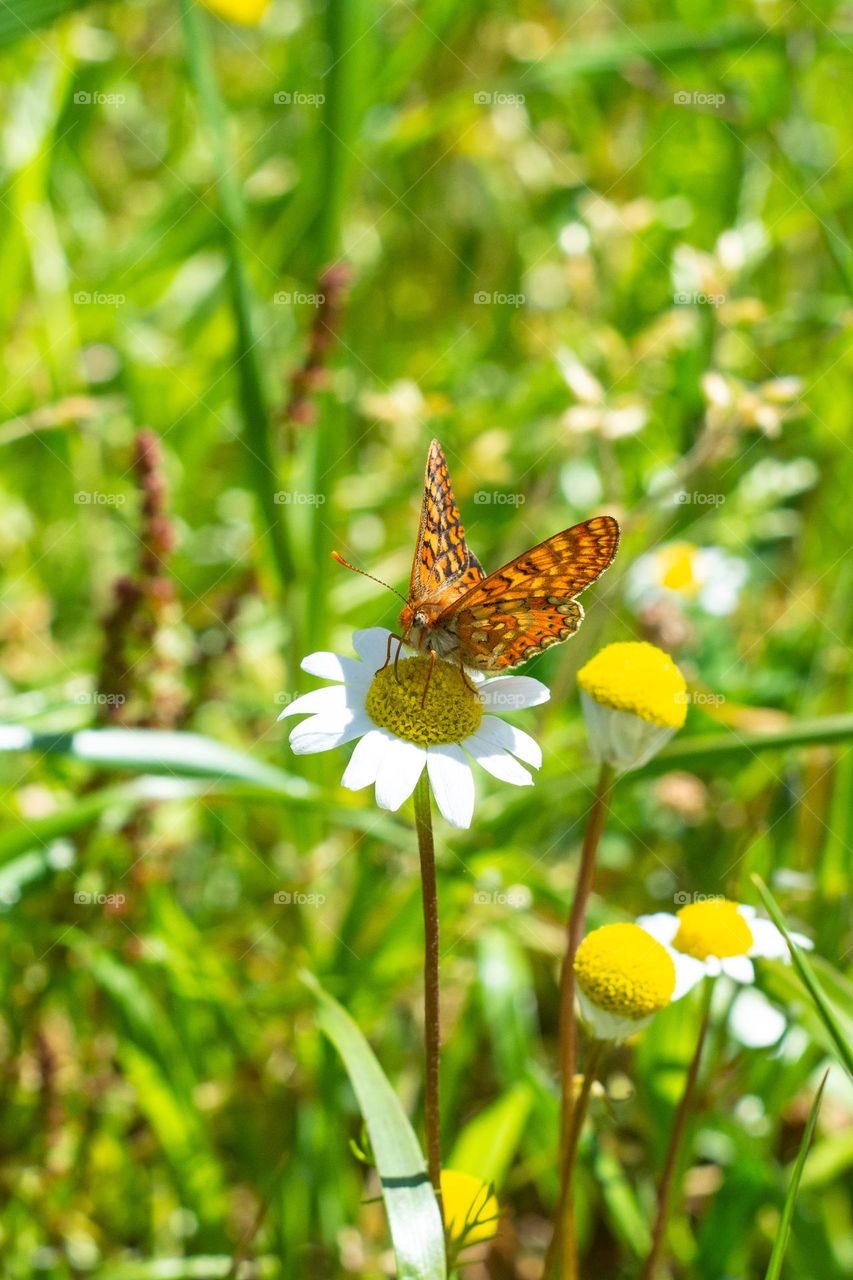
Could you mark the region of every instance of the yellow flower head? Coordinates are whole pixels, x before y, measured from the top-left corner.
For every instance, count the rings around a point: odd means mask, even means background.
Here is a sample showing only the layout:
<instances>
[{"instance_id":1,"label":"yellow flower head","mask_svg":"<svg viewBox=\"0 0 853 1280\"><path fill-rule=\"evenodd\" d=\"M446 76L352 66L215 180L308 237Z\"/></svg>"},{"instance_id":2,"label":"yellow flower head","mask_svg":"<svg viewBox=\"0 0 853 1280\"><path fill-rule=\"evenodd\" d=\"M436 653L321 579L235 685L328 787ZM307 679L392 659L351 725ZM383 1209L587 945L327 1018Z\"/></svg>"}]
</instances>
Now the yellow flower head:
<instances>
[{"instance_id":1,"label":"yellow flower head","mask_svg":"<svg viewBox=\"0 0 853 1280\"><path fill-rule=\"evenodd\" d=\"M609 708L630 713L653 725L673 730L681 728L685 722L687 701L686 686L683 676L669 655L647 642L624 642L607 645L583 666L577 675L580 688L588 697Z\"/></svg>"},{"instance_id":2,"label":"yellow flower head","mask_svg":"<svg viewBox=\"0 0 853 1280\"><path fill-rule=\"evenodd\" d=\"M469 688L458 665L439 660L432 665L426 656L415 656L390 664L376 673L366 696L366 710L375 724L406 740L425 746L463 741L478 729L483 715L483 705L477 693Z\"/></svg>"},{"instance_id":3,"label":"yellow flower head","mask_svg":"<svg viewBox=\"0 0 853 1280\"><path fill-rule=\"evenodd\" d=\"M597 1039L621 1039L644 1026L652 1016L670 1003L675 987L675 967L667 949L634 923L617 923L603 926L587 935L578 949L574 965L582 1014Z\"/></svg>"},{"instance_id":4,"label":"yellow flower head","mask_svg":"<svg viewBox=\"0 0 853 1280\"><path fill-rule=\"evenodd\" d=\"M703 961L710 957L725 958L748 955L753 946L753 934L738 904L724 898L712 898L707 900L694 902L682 907L677 913L679 927L671 945L678 950Z\"/></svg>"},{"instance_id":5,"label":"yellow flower head","mask_svg":"<svg viewBox=\"0 0 853 1280\"><path fill-rule=\"evenodd\" d=\"M690 596L697 594L701 584L696 575L696 546L686 542L676 542L660 550L657 557L657 563L661 585L671 591Z\"/></svg>"},{"instance_id":6,"label":"yellow flower head","mask_svg":"<svg viewBox=\"0 0 853 1280\"><path fill-rule=\"evenodd\" d=\"M224 19L247 25L257 25L269 6L270 0L201 0L213 12Z\"/></svg>"},{"instance_id":7,"label":"yellow flower head","mask_svg":"<svg viewBox=\"0 0 853 1280\"><path fill-rule=\"evenodd\" d=\"M499 1205L490 1185L473 1175L461 1171L443 1169L441 1173L441 1190L445 1227L451 1241L458 1246L466 1246L491 1239L496 1233L498 1225Z\"/></svg>"}]
</instances>

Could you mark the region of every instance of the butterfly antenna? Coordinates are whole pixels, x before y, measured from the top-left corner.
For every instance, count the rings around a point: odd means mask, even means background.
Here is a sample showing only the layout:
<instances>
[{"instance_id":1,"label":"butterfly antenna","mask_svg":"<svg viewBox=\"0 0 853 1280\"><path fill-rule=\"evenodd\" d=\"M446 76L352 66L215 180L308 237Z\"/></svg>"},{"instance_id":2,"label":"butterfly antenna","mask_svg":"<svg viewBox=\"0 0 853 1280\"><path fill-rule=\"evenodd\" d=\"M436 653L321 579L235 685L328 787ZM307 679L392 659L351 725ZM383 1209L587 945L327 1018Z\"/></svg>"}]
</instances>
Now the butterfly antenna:
<instances>
[{"instance_id":1,"label":"butterfly antenna","mask_svg":"<svg viewBox=\"0 0 853 1280\"><path fill-rule=\"evenodd\" d=\"M406 597L387 583L375 576L353 565L342 557L336 550L331 552L332 557L336 562L349 569L365 577L391 591L406 604L407 602Z\"/></svg>"}]
</instances>

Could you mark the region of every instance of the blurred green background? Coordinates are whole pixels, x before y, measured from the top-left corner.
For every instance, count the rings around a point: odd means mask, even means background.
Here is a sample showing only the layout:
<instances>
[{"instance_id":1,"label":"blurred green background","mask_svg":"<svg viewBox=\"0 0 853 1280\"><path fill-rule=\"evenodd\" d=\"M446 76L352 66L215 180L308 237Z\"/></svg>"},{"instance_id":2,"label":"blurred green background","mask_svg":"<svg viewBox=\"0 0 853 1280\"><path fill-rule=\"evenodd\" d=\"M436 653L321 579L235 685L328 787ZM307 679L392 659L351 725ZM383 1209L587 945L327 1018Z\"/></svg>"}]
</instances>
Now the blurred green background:
<instances>
[{"instance_id":1,"label":"blurred green background","mask_svg":"<svg viewBox=\"0 0 853 1280\"><path fill-rule=\"evenodd\" d=\"M528 665L553 698L523 721L546 751L534 789L513 793L480 773L473 830L437 829L443 938L445 1155L497 1185L505 1217L496 1245L475 1250L467 1276L536 1280L556 1191L556 977L591 779L574 675L601 643L645 637L673 652L693 691L687 726L662 759L620 785L602 848L593 925L714 892L754 903L750 872L765 876L792 923L814 937L818 971L840 1005L849 1000L850 726L851 501L850 11L832 3L523 4L274 0L257 25L188 6L23 0L1 11L0 300L5 344L0 400L0 715L2 719L0 1251L8 1280L225 1276L238 1249L265 1274L297 1279L394 1274L376 1177L354 1157L363 1131L344 1070L320 1034L299 970L312 970L360 1024L420 1132L420 903L411 813L388 815L338 787L348 750L294 759L276 713L315 682L298 671L303 654L327 646L348 654L354 627L394 624L398 602L330 561L333 547L401 588L408 578L426 448L433 434L444 443L470 542L488 569L596 511L616 513L625 529L617 565L585 599L588 617L580 636ZM707 1076L671 1240L679 1278L763 1278L793 1160L828 1045L792 972L767 963L749 992L721 987ZM695 1032L695 1005L687 1000L659 1017L637 1044L614 1053L582 1152L578 1216L590 1276L635 1277L647 1244L655 1178ZM834 1069L799 1201L784 1275L839 1280L853 1267L851 1093ZM75 730L134 729L120 744Z\"/></svg>"}]
</instances>

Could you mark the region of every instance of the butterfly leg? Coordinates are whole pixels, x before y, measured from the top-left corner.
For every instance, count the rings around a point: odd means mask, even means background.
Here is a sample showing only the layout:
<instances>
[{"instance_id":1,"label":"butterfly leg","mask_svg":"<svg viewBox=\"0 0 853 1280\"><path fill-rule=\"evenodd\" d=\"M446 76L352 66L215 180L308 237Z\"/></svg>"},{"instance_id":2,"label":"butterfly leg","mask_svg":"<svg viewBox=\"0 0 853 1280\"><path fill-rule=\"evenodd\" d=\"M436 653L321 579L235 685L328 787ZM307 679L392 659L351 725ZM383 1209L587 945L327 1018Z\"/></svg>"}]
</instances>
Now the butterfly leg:
<instances>
[{"instance_id":1,"label":"butterfly leg","mask_svg":"<svg viewBox=\"0 0 853 1280\"><path fill-rule=\"evenodd\" d=\"M460 659L460 673L463 683L471 692L476 694L478 691L477 687L471 683L466 674L462 660Z\"/></svg>"},{"instance_id":2,"label":"butterfly leg","mask_svg":"<svg viewBox=\"0 0 853 1280\"><path fill-rule=\"evenodd\" d=\"M437 658L437 654L435 650L429 650L430 663L420 705L422 709L425 705L426 698L430 682Z\"/></svg>"},{"instance_id":3,"label":"butterfly leg","mask_svg":"<svg viewBox=\"0 0 853 1280\"><path fill-rule=\"evenodd\" d=\"M403 641L400 637L389 637L389 655L390 653L390 638L396 638L398 641L398 645L394 660L394 670L395 678L398 684L400 683L398 663L399 664L400 653L403 645Z\"/></svg>"}]
</instances>

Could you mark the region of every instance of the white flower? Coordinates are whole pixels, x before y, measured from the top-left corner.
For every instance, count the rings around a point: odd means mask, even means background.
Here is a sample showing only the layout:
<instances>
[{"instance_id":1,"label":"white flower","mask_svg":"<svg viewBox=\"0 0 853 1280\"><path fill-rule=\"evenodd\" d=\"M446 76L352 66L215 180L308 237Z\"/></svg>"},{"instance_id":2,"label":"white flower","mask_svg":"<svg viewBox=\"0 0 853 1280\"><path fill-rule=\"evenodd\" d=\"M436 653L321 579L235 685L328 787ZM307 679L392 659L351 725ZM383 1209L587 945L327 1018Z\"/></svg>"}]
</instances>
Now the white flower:
<instances>
[{"instance_id":1,"label":"white flower","mask_svg":"<svg viewBox=\"0 0 853 1280\"><path fill-rule=\"evenodd\" d=\"M641 555L631 567L627 594L632 603L642 606L659 599L679 597L695 601L704 612L712 616L727 616L736 609L741 590L747 580L747 567L745 561L716 547L701 548L687 542L673 542Z\"/></svg>"},{"instance_id":2,"label":"white flower","mask_svg":"<svg viewBox=\"0 0 853 1280\"><path fill-rule=\"evenodd\" d=\"M723 974L738 983L751 984L755 977L752 957L790 961L790 952L781 931L770 921L758 916L754 908L719 897L689 903L676 913L661 912L639 917L636 923L666 947L672 957L676 972L674 999L678 999L706 976L715 977ZM813 944L803 935L791 932L791 936L798 947L811 948Z\"/></svg>"},{"instance_id":3,"label":"white flower","mask_svg":"<svg viewBox=\"0 0 853 1280\"><path fill-rule=\"evenodd\" d=\"M544 684L530 677L509 675L488 679L466 669L465 676L457 665L439 660L434 665L424 707L421 703L430 658L402 649L395 673L396 641L386 629L377 627L355 632L352 641L360 660L325 652L310 654L300 664L305 672L336 682L295 699L278 717L312 713L290 732L290 745L296 754L319 753L359 738L341 782L352 791L374 784L376 803L382 808L395 811L412 794L425 766L438 807L447 821L456 827L469 827L474 809L474 782L469 757L499 780L516 785L532 785L532 775L520 762L539 769L543 753L533 738L493 714L528 708L547 701L550 695ZM392 663L385 667L390 636Z\"/></svg>"}]
</instances>

